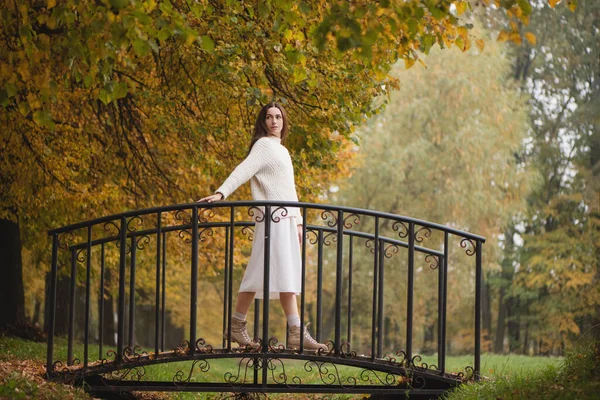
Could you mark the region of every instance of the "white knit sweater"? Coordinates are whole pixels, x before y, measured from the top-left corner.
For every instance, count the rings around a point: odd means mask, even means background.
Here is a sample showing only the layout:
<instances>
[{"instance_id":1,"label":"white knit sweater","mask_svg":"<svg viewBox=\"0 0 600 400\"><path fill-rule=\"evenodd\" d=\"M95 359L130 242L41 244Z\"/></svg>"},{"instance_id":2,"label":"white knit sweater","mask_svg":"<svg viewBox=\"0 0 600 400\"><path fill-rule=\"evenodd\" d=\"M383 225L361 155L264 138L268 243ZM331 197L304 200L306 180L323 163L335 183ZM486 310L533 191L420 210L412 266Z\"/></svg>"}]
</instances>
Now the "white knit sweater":
<instances>
[{"instance_id":1,"label":"white knit sweater","mask_svg":"<svg viewBox=\"0 0 600 400\"><path fill-rule=\"evenodd\" d=\"M260 138L254 145L245 160L239 164L221 186L215 192L221 193L224 199L234 192L238 187L250 180L253 200L298 201L294 180L294 174L292 162L289 152L281 143L281 139L273 136ZM297 224L302 224L302 217L298 208L292 207L287 210L287 217L296 217Z\"/></svg>"}]
</instances>

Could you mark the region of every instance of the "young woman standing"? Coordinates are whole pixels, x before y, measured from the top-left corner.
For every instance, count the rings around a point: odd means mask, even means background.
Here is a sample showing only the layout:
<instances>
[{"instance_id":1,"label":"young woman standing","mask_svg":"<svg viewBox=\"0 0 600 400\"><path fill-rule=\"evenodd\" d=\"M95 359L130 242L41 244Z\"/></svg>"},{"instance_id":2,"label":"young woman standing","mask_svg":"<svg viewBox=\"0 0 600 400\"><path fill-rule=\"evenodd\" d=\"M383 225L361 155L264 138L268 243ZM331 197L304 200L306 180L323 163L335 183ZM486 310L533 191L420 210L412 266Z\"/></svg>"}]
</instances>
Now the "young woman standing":
<instances>
[{"instance_id":1,"label":"young woman standing","mask_svg":"<svg viewBox=\"0 0 600 400\"><path fill-rule=\"evenodd\" d=\"M264 106L258 114L248 155L244 161L239 164L214 194L203 198L199 202L212 202L225 199L240 186L250 180L253 200L298 201L291 158L288 151L282 144L288 133L289 126L286 111L280 104L273 102ZM301 258L300 245L302 241L302 217L298 208L287 208L287 212L279 213L279 221L271 224L270 263L270 298L279 298L288 323L288 348L299 349L301 336L306 350L327 350L327 346L314 340L305 328L301 335L296 295L301 292ZM264 260L264 224L269 216L265 216L261 222L257 222L251 254L239 291L234 314L231 323L231 341L243 346L258 347L257 343L252 341L247 333L246 322L246 315L254 298L263 298Z\"/></svg>"}]
</instances>

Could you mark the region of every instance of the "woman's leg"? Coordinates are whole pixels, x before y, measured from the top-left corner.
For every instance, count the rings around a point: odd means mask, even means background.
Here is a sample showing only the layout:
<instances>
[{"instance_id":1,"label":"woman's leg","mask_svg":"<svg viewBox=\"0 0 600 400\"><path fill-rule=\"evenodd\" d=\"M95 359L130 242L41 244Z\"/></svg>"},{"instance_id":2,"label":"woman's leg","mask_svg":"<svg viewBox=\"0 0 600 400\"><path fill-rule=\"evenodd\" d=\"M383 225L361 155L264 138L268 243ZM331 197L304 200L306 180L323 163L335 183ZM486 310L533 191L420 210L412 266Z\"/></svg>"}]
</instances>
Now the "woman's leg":
<instances>
[{"instance_id":1,"label":"woman's leg","mask_svg":"<svg viewBox=\"0 0 600 400\"><path fill-rule=\"evenodd\" d=\"M248 334L246 326L247 325L246 318L249 308L255 296L255 292L239 292L236 302L235 312L231 321L231 341L237 343L241 346L249 346L253 348L258 347L258 343L253 341ZM228 332L226 329L222 337L228 340Z\"/></svg>"},{"instance_id":2,"label":"woman's leg","mask_svg":"<svg viewBox=\"0 0 600 400\"><path fill-rule=\"evenodd\" d=\"M241 314L247 315L251 304L255 296L255 292L239 292L237 297L235 311Z\"/></svg>"},{"instance_id":3,"label":"woman's leg","mask_svg":"<svg viewBox=\"0 0 600 400\"><path fill-rule=\"evenodd\" d=\"M296 294L292 292L280 292L280 301L284 312L286 316L291 315L298 315L298 308L296 298Z\"/></svg>"},{"instance_id":4,"label":"woman's leg","mask_svg":"<svg viewBox=\"0 0 600 400\"><path fill-rule=\"evenodd\" d=\"M287 341L288 348L297 349L300 347L300 341L302 337L304 349L314 351L327 351L328 349L327 345L319 343L313 339L307 331L306 326L303 333L300 332L300 320L298 314L298 308L295 293L280 293L280 301L288 320L288 343Z\"/></svg>"}]
</instances>

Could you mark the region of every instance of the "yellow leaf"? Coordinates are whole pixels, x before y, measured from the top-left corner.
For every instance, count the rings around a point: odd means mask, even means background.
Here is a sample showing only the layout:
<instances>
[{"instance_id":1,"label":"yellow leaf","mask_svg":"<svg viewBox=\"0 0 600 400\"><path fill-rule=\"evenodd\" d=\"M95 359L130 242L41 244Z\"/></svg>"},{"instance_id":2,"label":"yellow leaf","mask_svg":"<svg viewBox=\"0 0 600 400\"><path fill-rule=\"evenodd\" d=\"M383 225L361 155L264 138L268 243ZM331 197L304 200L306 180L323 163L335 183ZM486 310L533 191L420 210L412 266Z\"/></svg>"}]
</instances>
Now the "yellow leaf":
<instances>
[{"instance_id":1,"label":"yellow leaf","mask_svg":"<svg viewBox=\"0 0 600 400\"><path fill-rule=\"evenodd\" d=\"M502 42L509 40L510 37L510 33L508 31L502 30L499 34L497 40L497 41Z\"/></svg>"},{"instance_id":2,"label":"yellow leaf","mask_svg":"<svg viewBox=\"0 0 600 400\"><path fill-rule=\"evenodd\" d=\"M456 5L457 14L460 15L464 13L467 9L467 3L464 1L459 1Z\"/></svg>"},{"instance_id":3,"label":"yellow leaf","mask_svg":"<svg viewBox=\"0 0 600 400\"><path fill-rule=\"evenodd\" d=\"M577 7L577 0L570 0L568 3L568 5L569 9L573 12L575 12Z\"/></svg>"},{"instance_id":4,"label":"yellow leaf","mask_svg":"<svg viewBox=\"0 0 600 400\"><path fill-rule=\"evenodd\" d=\"M57 2L56 0L48 0L47 3L47 9L51 9L56 6Z\"/></svg>"},{"instance_id":5,"label":"yellow leaf","mask_svg":"<svg viewBox=\"0 0 600 400\"><path fill-rule=\"evenodd\" d=\"M536 38L535 34L534 34L530 32L526 32L524 35L527 40L530 44L535 46L536 44Z\"/></svg>"},{"instance_id":6,"label":"yellow leaf","mask_svg":"<svg viewBox=\"0 0 600 400\"><path fill-rule=\"evenodd\" d=\"M484 40L480 39L479 38L476 42L476 45L481 52L483 52L485 45L485 44Z\"/></svg>"},{"instance_id":7,"label":"yellow leaf","mask_svg":"<svg viewBox=\"0 0 600 400\"><path fill-rule=\"evenodd\" d=\"M551 8L555 8L556 6L560 1L561 0L548 0L548 4L549 4Z\"/></svg>"},{"instance_id":8,"label":"yellow leaf","mask_svg":"<svg viewBox=\"0 0 600 400\"><path fill-rule=\"evenodd\" d=\"M510 36L510 40L515 43L519 45L522 43L522 39L520 34L517 32L513 32Z\"/></svg>"},{"instance_id":9,"label":"yellow leaf","mask_svg":"<svg viewBox=\"0 0 600 400\"><path fill-rule=\"evenodd\" d=\"M410 68L414 65L415 61L414 59L410 58L406 58L405 60L404 58L405 64L405 69L409 69Z\"/></svg>"}]
</instances>

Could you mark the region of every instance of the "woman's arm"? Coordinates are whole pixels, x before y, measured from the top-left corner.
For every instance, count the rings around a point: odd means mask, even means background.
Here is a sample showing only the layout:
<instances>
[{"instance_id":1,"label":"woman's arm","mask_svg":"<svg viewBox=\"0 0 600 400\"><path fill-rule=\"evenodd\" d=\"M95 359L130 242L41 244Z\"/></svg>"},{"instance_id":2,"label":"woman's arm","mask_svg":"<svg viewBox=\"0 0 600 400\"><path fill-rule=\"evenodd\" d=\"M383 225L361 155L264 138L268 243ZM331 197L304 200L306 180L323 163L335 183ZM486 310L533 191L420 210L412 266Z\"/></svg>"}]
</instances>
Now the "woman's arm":
<instances>
[{"instance_id":1,"label":"woman's arm","mask_svg":"<svg viewBox=\"0 0 600 400\"><path fill-rule=\"evenodd\" d=\"M252 178L267 162L271 156L271 150L267 141L265 140L258 140L254 145L251 151L244 161L240 163L223 183L215 192L215 194L202 198L200 202L205 201L210 202L222 200L226 198L236 190L240 186Z\"/></svg>"}]
</instances>

